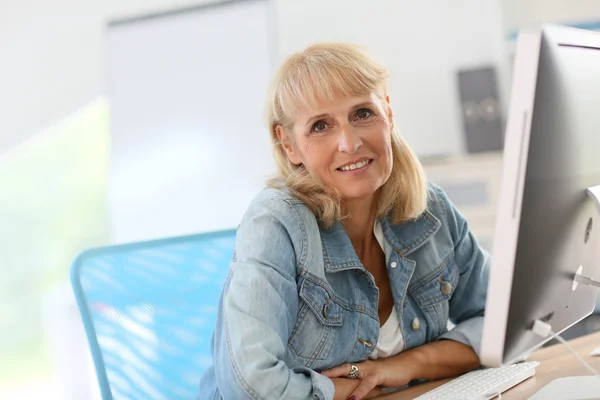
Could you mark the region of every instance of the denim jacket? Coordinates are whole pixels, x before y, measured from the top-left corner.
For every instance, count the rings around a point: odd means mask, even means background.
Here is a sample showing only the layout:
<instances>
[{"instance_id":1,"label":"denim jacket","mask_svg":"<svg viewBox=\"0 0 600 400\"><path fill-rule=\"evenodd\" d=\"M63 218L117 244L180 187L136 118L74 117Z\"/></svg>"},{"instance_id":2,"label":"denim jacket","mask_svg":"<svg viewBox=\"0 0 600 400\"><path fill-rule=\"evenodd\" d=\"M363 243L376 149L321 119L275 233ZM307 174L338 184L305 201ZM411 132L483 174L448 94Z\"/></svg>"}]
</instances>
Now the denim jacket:
<instances>
[{"instance_id":1,"label":"denim jacket","mask_svg":"<svg viewBox=\"0 0 600 400\"><path fill-rule=\"evenodd\" d=\"M378 291L373 276L363 267L342 225L338 221L329 229L320 228L314 215L305 204L284 190L265 189L253 200L238 229L234 254L220 300L216 327L212 340L213 364L201 378L199 399L333 399L333 381L317 372L343 363L365 361L376 346L379 334ZM438 339L451 339L468 345L479 351L490 258L469 231L467 222L438 186L429 183L427 209L418 219L394 225L387 217L380 220L385 239L383 247L394 300L407 350ZM457 325L448 332L448 320Z\"/></svg>"}]
</instances>

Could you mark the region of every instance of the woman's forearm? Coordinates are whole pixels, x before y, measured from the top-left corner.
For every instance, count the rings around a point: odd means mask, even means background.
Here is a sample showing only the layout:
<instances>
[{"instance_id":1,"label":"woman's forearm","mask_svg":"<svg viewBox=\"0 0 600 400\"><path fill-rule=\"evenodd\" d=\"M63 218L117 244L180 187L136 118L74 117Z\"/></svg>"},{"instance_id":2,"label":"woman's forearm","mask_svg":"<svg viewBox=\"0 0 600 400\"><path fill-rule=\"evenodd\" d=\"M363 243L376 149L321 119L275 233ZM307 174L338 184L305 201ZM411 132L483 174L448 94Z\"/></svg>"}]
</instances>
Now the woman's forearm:
<instances>
[{"instance_id":1,"label":"woman's forearm","mask_svg":"<svg viewBox=\"0 0 600 400\"><path fill-rule=\"evenodd\" d=\"M388 358L384 362L388 364L386 368L406 368L410 366L411 370L409 374L412 380L419 379L435 380L450 377L457 376L474 369L480 366L480 361L476 353L471 347L455 341L449 340L441 340L439 341L431 342L416 348L402 352L396 356Z\"/></svg>"}]
</instances>

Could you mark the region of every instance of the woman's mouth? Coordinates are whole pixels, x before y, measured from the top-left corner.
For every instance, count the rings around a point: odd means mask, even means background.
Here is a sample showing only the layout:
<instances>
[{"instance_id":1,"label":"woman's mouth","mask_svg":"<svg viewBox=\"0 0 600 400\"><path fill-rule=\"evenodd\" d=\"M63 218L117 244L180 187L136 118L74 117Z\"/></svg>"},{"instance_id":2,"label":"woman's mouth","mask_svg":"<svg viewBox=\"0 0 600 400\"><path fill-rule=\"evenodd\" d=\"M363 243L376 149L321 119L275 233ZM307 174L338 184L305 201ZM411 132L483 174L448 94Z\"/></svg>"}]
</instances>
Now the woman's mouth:
<instances>
[{"instance_id":1,"label":"woman's mouth","mask_svg":"<svg viewBox=\"0 0 600 400\"><path fill-rule=\"evenodd\" d=\"M346 172L347 172L364 169L366 167L371 164L373 160L371 159L366 159L356 163L347 165L336 169L339 171Z\"/></svg>"}]
</instances>

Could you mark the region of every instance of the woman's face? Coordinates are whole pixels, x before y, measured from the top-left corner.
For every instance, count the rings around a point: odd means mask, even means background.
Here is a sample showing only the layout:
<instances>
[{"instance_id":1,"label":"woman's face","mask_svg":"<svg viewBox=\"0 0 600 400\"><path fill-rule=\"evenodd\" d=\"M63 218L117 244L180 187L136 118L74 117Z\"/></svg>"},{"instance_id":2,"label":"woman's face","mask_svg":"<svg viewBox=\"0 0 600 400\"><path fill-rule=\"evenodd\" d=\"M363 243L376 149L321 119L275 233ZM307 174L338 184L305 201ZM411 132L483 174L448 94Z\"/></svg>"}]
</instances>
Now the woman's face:
<instances>
[{"instance_id":1,"label":"woman's face","mask_svg":"<svg viewBox=\"0 0 600 400\"><path fill-rule=\"evenodd\" d=\"M343 200L363 198L371 195L385 183L390 176L392 167L391 128L392 115L388 97L384 102L375 94L356 97L341 97L330 103L321 103L312 108L301 109L296 115L296 121L293 127L293 134L290 138L281 126L277 126L277 132L291 162L297 165L302 163L310 174L319 178L326 185L338 190Z\"/></svg>"}]
</instances>

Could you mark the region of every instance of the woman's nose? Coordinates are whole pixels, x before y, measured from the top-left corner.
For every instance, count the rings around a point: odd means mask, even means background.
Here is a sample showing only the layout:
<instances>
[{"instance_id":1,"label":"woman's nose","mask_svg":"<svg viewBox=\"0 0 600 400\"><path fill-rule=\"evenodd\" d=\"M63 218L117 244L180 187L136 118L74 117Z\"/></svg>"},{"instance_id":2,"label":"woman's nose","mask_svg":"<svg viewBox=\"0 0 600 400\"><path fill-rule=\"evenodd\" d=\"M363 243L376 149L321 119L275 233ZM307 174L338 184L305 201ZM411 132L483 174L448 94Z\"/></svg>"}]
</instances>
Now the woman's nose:
<instances>
[{"instance_id":1,"label":"woman's nose","mask_svg":"<svg viewBox=\"0 0 600 400\"><path fill-rule=\"evenodd\" d=\"M349 154L353 154L359 149L362 144L362 142L358 134L347 128L341 128L339 135L338 147L338 151L345 152Z\"/></svg>"}]
</instances>

